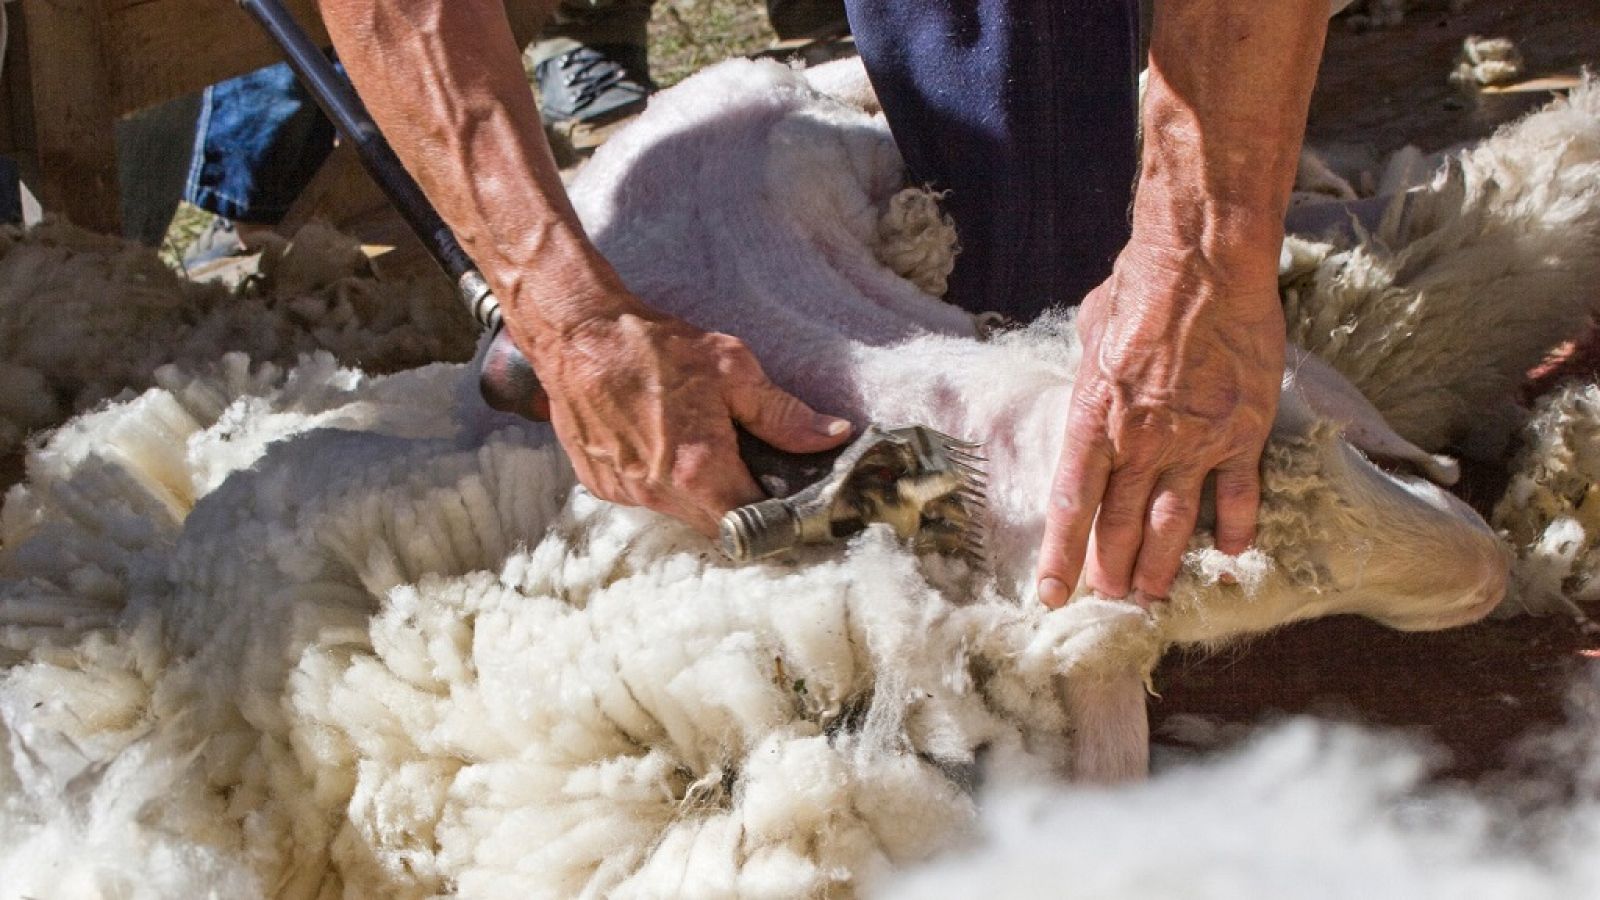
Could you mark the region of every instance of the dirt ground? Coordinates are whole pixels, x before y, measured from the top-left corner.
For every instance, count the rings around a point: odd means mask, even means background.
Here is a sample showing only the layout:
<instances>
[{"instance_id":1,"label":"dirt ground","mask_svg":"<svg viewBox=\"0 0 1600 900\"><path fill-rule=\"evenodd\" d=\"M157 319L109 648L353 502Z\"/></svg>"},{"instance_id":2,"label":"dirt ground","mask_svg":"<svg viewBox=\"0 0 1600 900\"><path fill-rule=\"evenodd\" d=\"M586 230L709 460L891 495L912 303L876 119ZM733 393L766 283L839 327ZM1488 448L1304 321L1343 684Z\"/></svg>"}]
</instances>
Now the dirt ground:
<instances>
[{"instance_id":1,"label":"dirt ground","mask_svg":"<svg viewBox=\"0 0 1600 900\"><path fill-rule=\"evenodd\" d=\"M1470 0L1462 13L1450 13L1448 0L1416 0L1403 25L1365 32L1350 28L1345 19L1335 20L1331 28L1308 121L1308 141L1317 147L1332 142L1368 144L1384 155L1410 142L1429 152L1490 134L1499 125L1548 101L1548 92L1489 94L1469 97L1447 80L1466 37L1509 37L1516 42L1525 60L1524 72L1529 76L1577 74L1583 66L1600 64L1600 0Z\"/></svg>"},{"instance_id":2,"label":"dirt ground","mask_svg":"<svg viewBox=\"0 0 1600 900\"><path fill-rule=\"evenodd\" d=\"M1155 682L1161 697L1152 703L1152 731L1159 736L1176 714L1199 714L1235 726L1289 714L1308 714L1390 728L1425 736L1449 752L1441 777L1472 780L1513 763L1517 742L1563 723L1570 689L1579 674L1600 675L1600 638L1566 619L1492 621L1446 632L1405 634L1352 618L1334 618L1292 626L1241 648L1210 655L1176 654L1164 662ZM1380 158L1410 142L1428 152L1489 134L1498 125L1549 100L1547 92L1468 96L1446 80L1468 35L1511 37L1520 45L1528 77L1578 72L1583 65L1600 66L1600 0L1473 0L1463 13L1452 15L1442 0L1418 4L1402 26L1359 33L1337 21L1330 35L1307 130L1311 144L1364 144ZM1492 466L1470 468L1462 494L1486 513L1504 486L1505 473ZM1591 376L1600 354L1585 357Z\"/></svg>"}]
</instances>

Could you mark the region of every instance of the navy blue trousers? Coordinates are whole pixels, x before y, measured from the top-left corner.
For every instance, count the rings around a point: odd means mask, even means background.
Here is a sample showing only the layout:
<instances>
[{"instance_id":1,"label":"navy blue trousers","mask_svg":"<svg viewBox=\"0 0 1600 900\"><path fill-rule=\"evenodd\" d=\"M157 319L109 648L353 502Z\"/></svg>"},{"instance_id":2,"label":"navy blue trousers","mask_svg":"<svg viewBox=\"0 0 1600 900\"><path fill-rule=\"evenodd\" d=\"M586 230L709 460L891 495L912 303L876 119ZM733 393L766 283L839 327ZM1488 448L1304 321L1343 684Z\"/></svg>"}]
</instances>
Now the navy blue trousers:
<instances>
[{"instance_id":1,"label":"navy blue trousers","mask_svg":"<svg viewBox=\"0 0 1600 900\"><path fill-rule=\"evenodd\" d=\"M944 202L956 224L961 246L947 299L975 312L994 310L1026 322L1052 306L1075 304L1110 273L1112 262L1130 235L1130 208L1136 173L1138 0L847 0L850 25L887 120L914 179L949 192Z\"/></svg>"}]
</instances>

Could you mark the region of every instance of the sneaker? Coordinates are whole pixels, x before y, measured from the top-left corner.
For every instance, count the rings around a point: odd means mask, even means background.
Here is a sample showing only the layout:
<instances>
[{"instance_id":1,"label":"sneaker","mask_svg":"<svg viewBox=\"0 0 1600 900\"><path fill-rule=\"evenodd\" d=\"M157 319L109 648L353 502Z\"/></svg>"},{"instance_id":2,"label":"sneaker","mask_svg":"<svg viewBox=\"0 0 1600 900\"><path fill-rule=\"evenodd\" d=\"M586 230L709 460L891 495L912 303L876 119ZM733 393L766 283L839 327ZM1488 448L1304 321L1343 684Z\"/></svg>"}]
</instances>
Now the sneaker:
<instances>
[{"instance_id":1,"label":"sneaker","mask_svg":"<svg viewBox=\"0 0 1600 900\"><path fill-rule=\"evenodd\" d=\"M626 116L642 110L655 86L647 74L646 52L645 48L620 45L580 46L539 63L534 69L541 99L540 110L546 122L552 125L575 123L593 124Z\"/></svg>"},{"instance_id":2,"label":"sneaker","mask_svg":"<svg viewBox=\"0 0 1600 900\"><path fill-rule=\"evenodd\" d=\"M245 246L233 221L221 216L213 216L183 253L182 261L184 269L191 271L221 259L245 255Z\"/></svg>"},{"instance_id":3,"label":"sneaker","mask_svg":"<svg viewBox=\"0 0 1600 900\"><path fill-rule=\"evenodd\" d=\"M272 226L259 223L239 222L220 216L212 216L185 251L182 258L183 270L193 273L221 260L247 257L258 253L277 234Z\"/></svg>"}]
</instances>

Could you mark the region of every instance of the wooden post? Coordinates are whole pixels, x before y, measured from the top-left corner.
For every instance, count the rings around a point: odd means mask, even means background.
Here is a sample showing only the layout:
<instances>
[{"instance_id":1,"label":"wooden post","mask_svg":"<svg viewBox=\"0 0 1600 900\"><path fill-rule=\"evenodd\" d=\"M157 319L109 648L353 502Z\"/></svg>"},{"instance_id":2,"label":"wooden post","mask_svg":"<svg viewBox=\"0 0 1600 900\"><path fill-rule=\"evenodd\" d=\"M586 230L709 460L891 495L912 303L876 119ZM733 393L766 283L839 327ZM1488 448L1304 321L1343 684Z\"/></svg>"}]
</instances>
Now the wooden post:
<instances>
[{"instance_id":1,"label":"wooden post","mask_svg":"<svg viewBox=\"0 0 1600 900\"><path fill-rule=\"evenodd\" d=\"M85 228L110 233L120 233L120 210L114 132L116 115L110 66L116 61L107 54L105 11L101 0L22 0L33 107L33 147L38 160L37 189L43 206Z\"/></svg>"}]
</instances>

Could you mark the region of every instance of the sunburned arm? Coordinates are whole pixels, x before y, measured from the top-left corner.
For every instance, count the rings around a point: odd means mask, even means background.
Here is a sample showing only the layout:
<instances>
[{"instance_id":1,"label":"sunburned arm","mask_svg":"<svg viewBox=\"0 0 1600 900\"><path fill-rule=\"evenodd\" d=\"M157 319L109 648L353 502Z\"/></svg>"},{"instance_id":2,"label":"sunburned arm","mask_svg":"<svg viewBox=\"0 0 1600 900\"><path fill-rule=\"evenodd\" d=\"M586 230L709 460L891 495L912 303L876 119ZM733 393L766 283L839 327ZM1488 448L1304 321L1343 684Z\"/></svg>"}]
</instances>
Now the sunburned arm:
<instances>
[{"instance_id":1,"label":"sunburned arm","mask_svg":"<svg viewBox=\"0 0 1600 900\"><path fill-rule=\"evenodd\" d=\"M762 496L736 455L735 421L778 448L802 453L826 449L846 439L849 423L816 413L771 384L743 343L727 335L709 334L652 310L631 294L586 236L565 193L500 0L322 0L323 18L351 78L395 151L479 266L503 303L507 327L548 393L551 422L582 483L603 499L653 508L713 535L724 511Z\"/></svg>"},{"instance_id":2,"label":"sunburned arm","mask_svg":"<svg viewBox=\"0 0 1600 900\"><path fill-rule=\"evenodd\" d=\"M1157 4L1145 102L1142 175L1133 208L1133 234L1107 282L1086 298L1077 320L1084 347L1038 565L1040 598L1050 607L1064 603L1082 571L1091 589L1144 601L1167 594L1196 523L1205 479L1216 478L1217 547L1239 553L1252 542L1259 499L1258 462L1273 419L1283 367L1284 329L1275 276L1282 227L1329 12L1327 0L1162 0Z\"/></svg>"},{"instance_id":3,"label":"sunburned arm","mask_svg":"<svg viewBox=\"0 0 1600 900\"><path fill-rule=\"evenodd\" d=\"M1164 0L1157 4L1143 113L1144 133L1141 184L1135 200L1133 245L1177 249L1224 283L1274 284L1283 222L1293 184L1309 103L1327 31L1327 0L1275 0L1261 3L1236 0Z\"/></svg>"},{"instance_id":4,"label":"sunburned arm","mask_svg":"<svg viewBox=\"0 0 1600 900\"><path fill-rule=\"evenodd\" d=\"M386 137L476 263L483 269L506 307L508 325L522 344L552 341L591 318L641 311L643 305L626 294L612 269L588 240L565 193L500 0L322 0L323 17L348 72Z\"/></svg>"}]
</instances>

